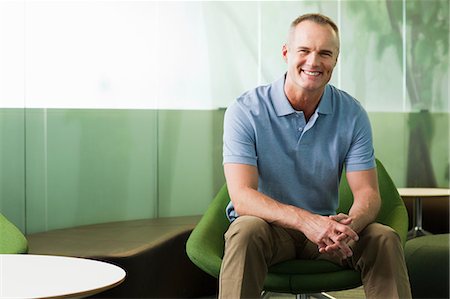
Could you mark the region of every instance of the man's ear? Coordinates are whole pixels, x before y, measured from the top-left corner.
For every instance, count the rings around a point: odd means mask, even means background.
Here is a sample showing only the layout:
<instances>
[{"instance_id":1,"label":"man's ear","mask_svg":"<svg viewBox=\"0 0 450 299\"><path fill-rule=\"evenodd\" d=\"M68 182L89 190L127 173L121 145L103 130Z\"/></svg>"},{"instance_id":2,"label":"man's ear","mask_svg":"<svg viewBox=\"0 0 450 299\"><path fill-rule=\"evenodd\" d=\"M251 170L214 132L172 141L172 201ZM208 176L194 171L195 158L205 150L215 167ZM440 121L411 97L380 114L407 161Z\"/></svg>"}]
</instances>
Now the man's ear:
<instances>
[{"instance_id":1,"label":"man's ear","mask_svg":"<svg viewBox=\"0 0 450 299\"><path fill-rule=\"evenodd\" d=\"M335 67L337 64L340 52L339 49L338 49L335 62Z\"/></svg>"},{"instance_id":2,"label":"man's ear","mask_svg":"<svg viewBox=\"0 0 450 299\"><path fill-rule=\"evenodd\" d=\"M287 63L287 59L288 47L286 44L283 44L282 49L282 55L285 62Z\"/></svg>"}]
</instances>

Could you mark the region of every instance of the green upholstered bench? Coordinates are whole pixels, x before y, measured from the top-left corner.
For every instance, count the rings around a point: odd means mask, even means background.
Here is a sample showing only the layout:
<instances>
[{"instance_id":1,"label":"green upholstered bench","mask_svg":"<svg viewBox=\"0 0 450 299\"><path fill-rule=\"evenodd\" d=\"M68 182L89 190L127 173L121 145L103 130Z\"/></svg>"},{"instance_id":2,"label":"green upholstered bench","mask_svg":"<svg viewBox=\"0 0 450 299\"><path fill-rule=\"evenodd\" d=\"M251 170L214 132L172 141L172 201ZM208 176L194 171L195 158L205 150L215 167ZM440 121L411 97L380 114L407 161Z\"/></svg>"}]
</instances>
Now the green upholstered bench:
<instances>
[{"instance_id":1,"label":"green upholstered bench","mask_svg":"<svg viewBox=\"0 0 450 299\"><path fill-rule=\"evenodd\" d=\"M127 273L125 281L117 287L95 296L95 298L179 298L200 297L215 294L217 282L190 262L185 252L185 244L190 233L200 218L196 216L190 217L176 217L127 221L90 225L31 234L27 236L29 248L29 254L46 254L89 258L111 262L124 268Z\"/></svg>"},{"instance_id":2,"label":"green upholstered bench","mask_svg":"<svg viewBox=\"0 0 450 299\"><path fill-rule=\"evenodd\" d=\"M405 251L405 257L408 269L410 280L413 298L449 298L449 234L439 234L437 235L429 235L412 239L406 242Z\"/></svg>"}]
</instances>

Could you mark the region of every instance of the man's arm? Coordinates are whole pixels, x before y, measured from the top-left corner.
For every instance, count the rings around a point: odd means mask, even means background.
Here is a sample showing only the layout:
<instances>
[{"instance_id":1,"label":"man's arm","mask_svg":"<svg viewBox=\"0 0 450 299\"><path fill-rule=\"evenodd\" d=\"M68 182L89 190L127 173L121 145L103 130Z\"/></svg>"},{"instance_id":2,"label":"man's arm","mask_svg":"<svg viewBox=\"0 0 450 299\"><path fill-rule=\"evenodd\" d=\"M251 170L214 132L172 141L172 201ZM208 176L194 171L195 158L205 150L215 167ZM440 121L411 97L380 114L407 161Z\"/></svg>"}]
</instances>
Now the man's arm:
<instances>
[{"instance_id":1,"label":"man's arm","mask_svg":"<svg viewBox=\"0 0 450 299\"><path fill-rule=\"evenodd\" d=\"M369 224L375 221L381 205L381 200L379 192L376 167L372 169L363 171L347 172L346 174L348 183L355 199L349 212L349 216L352 220L351 227L358 233L364 229Z\"/></svg>"},{"instance_id":2,"label":"man's arm","mask_svg":"<svg viewBox=\"0 0 450 299\"><path fill-rule=\"evenodd\" d=\"M257 191L258 183L258 171L256 167L250 165L226 163L224 166L225 175L231 200L237 213L242 216L247 215L256 216L263 219L268 222L284 227L294 229L303 232L308 239L317 244L319 248L329 247L329 252L335 252L345 258L353 254L345 241L349 238L356 240L359 238L354 230L347 225L350 221L344 220L340 223L329 217L313 214L305 210L289 205L283 204Z\"/></svg>"},{"instance_id":3,"label":"man's arm","mask_svg":"<svg viewBox=\"0 0 450 299\"><path fill-rule=\"evenodd\" d=\"M329 217L337 221L342 223L346 223L357 233L361 232L367 225L375 221L381 205L381 199L379 194L377 174L376 168L368 170L349 172L346 173L348 183L353 194L354 200L352 207L351 207L348 215L344 214L335 215ZM320 248L320 252L334 252L337 248L336 243L328 246ZM347 242L351 239L347 238L344 242Z\"/></svg>"}]
</instances>

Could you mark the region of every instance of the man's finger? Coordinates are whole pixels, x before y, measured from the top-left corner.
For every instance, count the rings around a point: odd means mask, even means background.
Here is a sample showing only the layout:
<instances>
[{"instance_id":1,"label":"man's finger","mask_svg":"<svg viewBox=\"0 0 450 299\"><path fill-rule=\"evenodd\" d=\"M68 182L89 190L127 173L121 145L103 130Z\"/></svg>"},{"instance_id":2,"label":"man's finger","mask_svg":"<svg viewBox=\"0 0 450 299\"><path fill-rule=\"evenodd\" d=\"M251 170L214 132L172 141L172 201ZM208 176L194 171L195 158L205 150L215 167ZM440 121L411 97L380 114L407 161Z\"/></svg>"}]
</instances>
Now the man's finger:
<instances>
[{"instance_id":1,"label":"man's finger","mask_svg":"<svg viewBox=\"0 0 450 299\"><path fill-rule=\"evenodd\" d=\"M342 259L345 259L352 256L353 254L353 253L350 247L344 242L338 242L333 245L326 248L327 252L333 251L334 252L338 252Z\"/></svg>"},{"instance_id":2,"label":"man's finger","mask_svg":"<svg viewBox=\"0 0 450 299\"><path fill-rule=\"evenodd\" d=\"M342 213L340 213L336 215L330 215L329 217L334 220L338 222L340 222L346 219L350 218L351 217L347 215Z\"/></svg>"},{"instance_id":3,"label":"man's finger","mask_svg":"<svg viewBox=\"0 0 450 299\"><path fill-rule=\"evenodd\" d=\"M333 255L337 255L342 259L346 259L347 257L347 253L340 248L340 247L335 244L334 245L328 246L327 245L326 252L327 253Z\"/></svg>"},{"instance_id":4,"label":"man's finger","mask_svg":"<svg viewBox=\"0 0 450 299\"><path fill-rule=\"evenodd\" d=\"M352 230L349 226L341 224L340 223L337 227L336 225L336 231L339 233L345 234L346 235L352 239L356 241L360 240L359 239L359 237L356 232Z\"/></svg>"},{"instance_id":5,"label":"man's finger","mask_svg":"<svg viewBox=\"0 0 450 299\"><path fill-rule=\"evenodd\" d=\"M345 234L341 234L343 233L337 235L339 236L336 237L336 241L343 241L347 239L349 237Z\"/></svg>"}]
</instances>

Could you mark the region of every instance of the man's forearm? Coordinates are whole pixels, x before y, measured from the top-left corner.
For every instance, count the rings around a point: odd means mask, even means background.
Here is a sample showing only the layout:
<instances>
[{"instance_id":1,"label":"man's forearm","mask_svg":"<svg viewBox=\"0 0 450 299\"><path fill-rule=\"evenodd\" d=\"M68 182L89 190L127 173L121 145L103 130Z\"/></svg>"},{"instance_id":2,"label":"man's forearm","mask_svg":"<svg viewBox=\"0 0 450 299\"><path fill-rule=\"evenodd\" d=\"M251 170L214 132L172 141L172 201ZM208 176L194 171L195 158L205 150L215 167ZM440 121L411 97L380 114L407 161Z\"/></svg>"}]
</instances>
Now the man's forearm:
<instances>
[{"instance_id":1,"label":"man's forearm","mask_svg":"<svg viewBox=\"0 0 450 299\"><path fill-rule=\"evenodd\" d=\"M250 215L258 217L268 222L284 227L298 230L301 223L302 213L307 212L297 208L283 204L272 198L262 193L257 190L258 184L258 171L256 167L248 165L238 164L225 164L224 167L225 176L227 181L228 189L235 211L240 215Z\"/></svg>"},{"instance_id":2,"label":"man's forearm","mask_svg":"<svg viewBox=\"0 0 450 299\"><path fill-rule=\"evenodd\" d=\"M352 222L350 226L352 227L354 231L358 233L362 231L367 225L375 221L377 217L381 205L381 201L378 192L372 192L369 194L358 195L366 198L356 198L349 212L349 216L352 218Z\"/></svg>"},{"instance_id":3,"label":"man's forearm","mask_svg":"<svg viewBox=\"0 0 450 299\"><path fill-rule=\"evenodd\" d=\"M348 214L352 219L351 227L358 233L362 231L367 225L375 221L381 205L381 199L379 193L378 182L376 168L363 171L347 172L346 174L348 182L353 194L354 199L353 204Z\"/></svg>"},{"instance_id":4,"label":"man's forearm","mask_svg":"<svg viewBox=\"0 0 450 299\"><path fill-rule=\"evenodd\" d=\"M287 228L295 229L299 230L299 226L302 222L301 220L306 213L307 212L299 208L281 203L250 187L244 187L239 190L231 191L230 189L230 194L235 209L239 216L249 215L258 217L270 223Z\"/></svg>"}]
</instances>

